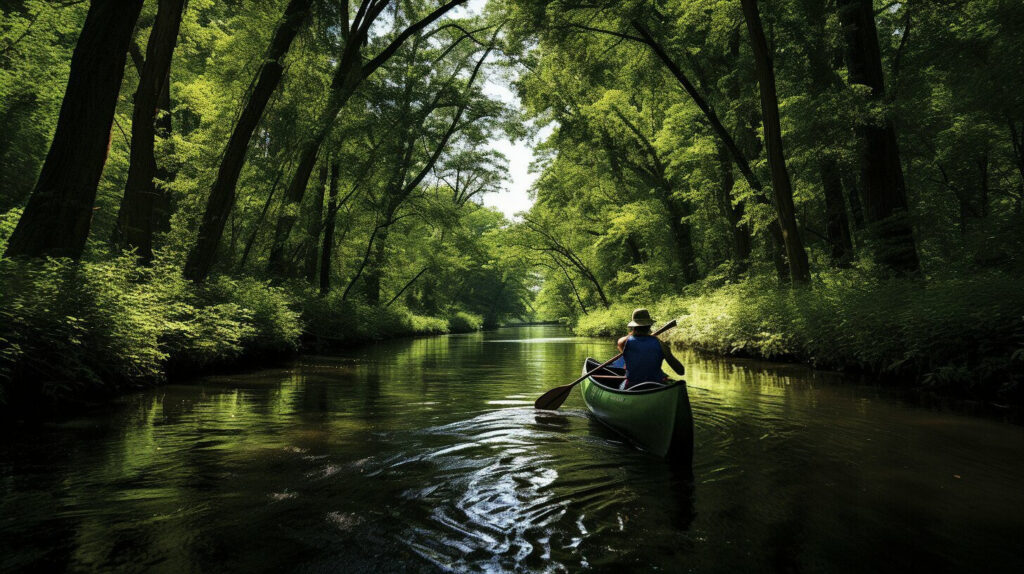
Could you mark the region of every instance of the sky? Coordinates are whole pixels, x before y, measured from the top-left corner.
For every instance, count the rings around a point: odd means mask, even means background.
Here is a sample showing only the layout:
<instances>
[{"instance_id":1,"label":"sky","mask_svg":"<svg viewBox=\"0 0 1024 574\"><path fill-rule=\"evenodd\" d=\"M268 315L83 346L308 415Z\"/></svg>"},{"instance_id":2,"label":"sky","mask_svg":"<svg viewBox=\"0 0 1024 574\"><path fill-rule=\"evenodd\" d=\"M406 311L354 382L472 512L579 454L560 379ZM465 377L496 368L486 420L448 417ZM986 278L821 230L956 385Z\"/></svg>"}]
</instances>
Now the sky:
<instances>
[{"instance_id":1,"label":"sky","mask_svg":"<svg viewBox=\"0 0 1024 574\"><path fill-rule=\"evenodd\" d=\"M513 218L516 213L528 210L532 204L528 191L539 175L529 172L529 167L534 158L531 140L521 140L513 143L506 138L491 140L489 147L502 153L508 160L508 173L501 192L484 195L482 201L484 205L500 209L508 218ZM520 107L518 98L501 74L490 74L484 85L484 92L516 108ZM455 15L481 14L486 0L471 0L465 7L455 11ZM550 129L544 128L538 136L541 140L550 135Z\"/></svg>"},{"instance_id":2,"label":"sky","mask_svg":"<svg viewBox=\"0 0 1024 574\"><path fill-rule=\"evenodd\" d=\"M533 140L520 140L514 143L505 138L490 141L490 147L504 154L508 160L508 172L501 192L484 195L483 200L484 205L497 208L511 219L518 212L528 210L532 204L529 194L529 190L539 174L529 172L529 167L534 158L532 147ZM491 77L484 86L484 92L515 107L519 106L518 99L502 79ZM550 129L543 129L537 138L543 139L550 133Z\"/></svg>"}]
</instances>

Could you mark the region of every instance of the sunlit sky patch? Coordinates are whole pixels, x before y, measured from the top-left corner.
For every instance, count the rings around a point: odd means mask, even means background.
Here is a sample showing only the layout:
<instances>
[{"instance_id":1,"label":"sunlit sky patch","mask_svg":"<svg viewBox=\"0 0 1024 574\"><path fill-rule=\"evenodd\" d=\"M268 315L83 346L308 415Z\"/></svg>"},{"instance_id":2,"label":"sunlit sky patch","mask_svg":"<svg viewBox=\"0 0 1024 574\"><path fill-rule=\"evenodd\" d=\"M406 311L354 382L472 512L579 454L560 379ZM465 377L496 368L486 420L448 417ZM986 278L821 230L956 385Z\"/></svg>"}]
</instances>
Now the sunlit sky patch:
<instances>
[{"instance_id":1,"label":"sunlit sky patch","mask_svg":"<svg viewBox=\"0 0 1024 574\"><path fill-rule=\"evenodd\" d=\"M529 173L529 167L534 158L531 140L521 140L513 143L507 137L490 141L490 147L504 154L508 160L508 173L501 192L484 195L482 200L484 205L500 209L507 217L512 218L515 213L528 210L532 204L529 194L529 189L537 178L537 174ZM484 86L484 92L518 109L519 105L518 98L506 81L498 74L491 73ZM455 12L456 17L482 13L486 0L471 0L465 7ZM542 130L540 136L541 140L549 134L550 130Z\"/></svg>"}]
</instances>

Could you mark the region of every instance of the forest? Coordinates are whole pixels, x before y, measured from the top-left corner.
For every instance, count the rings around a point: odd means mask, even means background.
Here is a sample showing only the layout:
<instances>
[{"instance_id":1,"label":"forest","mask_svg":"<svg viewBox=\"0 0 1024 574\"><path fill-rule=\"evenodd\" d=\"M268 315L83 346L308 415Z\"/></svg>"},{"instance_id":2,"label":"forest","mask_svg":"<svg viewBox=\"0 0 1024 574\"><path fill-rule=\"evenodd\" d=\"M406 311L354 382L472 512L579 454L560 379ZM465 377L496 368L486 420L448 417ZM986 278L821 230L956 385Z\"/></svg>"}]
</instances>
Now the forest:
<instances>
[{"instance_id":1,"label":"forest","mask_svg":"<svg viewBox=\"0 0 1024 574\"><path fill-rule=\"evenodd\" d=\"M584 336L621 335L632 308L647 305L659 321L680 318L671 340L707 352L805 362L821 368L871 373L897 382L1004 403L1024 400L1024 4L1016 0L448 0L4 0L0 8L0 403L79 400L164 381L176 375L398 336L466 332L513 322L560 321ZM492 206L508 183L508 159L492 145L498 139L530 143L534 152L531 208L510 218ZM494 84L506 84L515 98L502 98Z\"/></svg>"}]
</instances>

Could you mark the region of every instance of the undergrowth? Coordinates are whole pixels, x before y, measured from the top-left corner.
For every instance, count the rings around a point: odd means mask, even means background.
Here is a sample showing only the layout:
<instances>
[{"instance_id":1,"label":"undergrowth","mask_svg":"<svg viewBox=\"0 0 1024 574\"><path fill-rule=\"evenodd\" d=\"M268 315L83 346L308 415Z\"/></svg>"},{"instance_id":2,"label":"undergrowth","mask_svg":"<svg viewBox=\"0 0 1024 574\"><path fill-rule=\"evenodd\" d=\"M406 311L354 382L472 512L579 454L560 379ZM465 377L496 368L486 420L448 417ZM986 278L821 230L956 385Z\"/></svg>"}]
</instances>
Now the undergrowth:
<instances>
[{"instance_id":1,"label":"undergrowth","mask_svg":"<svg viewBox=\"0 0 1024 574\"><path fill-rule=\"evenodd\" d=\"M158 259L151 268L138 265L130 254L100 262L77 262L66 259L19 261L0 258L0 405L35 401L62 402L111 394L122 390L163 382L169 373L191 372L217 366L284 356L296 352L304 338L321 348L403 336L479 330L483 317L456 311L448 317L419 316L402 307L378 308L342 299L336 294L321 299L309 288L295 285L275 286L264 280L218 276L198 286L182 278L179 264Z\"/></svg>"},{"instance_id":2,"label":"undergrowth","mask_svg":"<svg viewBox=\"0 0 1024 574\"><path fill-rule=\"evenodd\" d=\"M1018 277L996 271L964 278L937 279L926 281L868 279L854 272L836 272L820 276L811 288L791 289L755 279L691 297L670 297L648 304L653 316L661 322L677 317L679 325L664 337L679 344L718 354L801 361L819 368L868 372L963 395L1021 402L1024 379L1024 290ZM634 306L618 305L584 315L575 327L577 334L594 336L622 334Z\"/></svg>"}]
</instances>

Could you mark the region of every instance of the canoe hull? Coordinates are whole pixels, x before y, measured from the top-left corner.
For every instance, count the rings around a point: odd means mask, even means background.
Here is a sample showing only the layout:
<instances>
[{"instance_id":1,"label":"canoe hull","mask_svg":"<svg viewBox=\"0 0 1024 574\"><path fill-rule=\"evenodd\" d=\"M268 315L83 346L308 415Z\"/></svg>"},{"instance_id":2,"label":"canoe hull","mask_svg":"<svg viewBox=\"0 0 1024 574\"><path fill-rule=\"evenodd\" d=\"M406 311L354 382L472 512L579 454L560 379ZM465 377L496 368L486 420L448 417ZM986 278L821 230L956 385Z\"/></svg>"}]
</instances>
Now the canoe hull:
<instances>
[{"instance_id":1,"label":"canoe hull","mask_svg":"<svg viewBox=\"0 0 1024 574\"><path fill-rule=\"evenodd\" d=\"M584 399L589 409L598 420L638 445L643 450L657 456L686 464L692 462L693 444L693 430L692 413L684 381L677 381L656 389L632 391L623 391L589 377L580 384ZM584 374L600 364L589 358L584 367ZM623 374L620 369L606 369L602 374Z\"/></svg>"}]
</instances>

